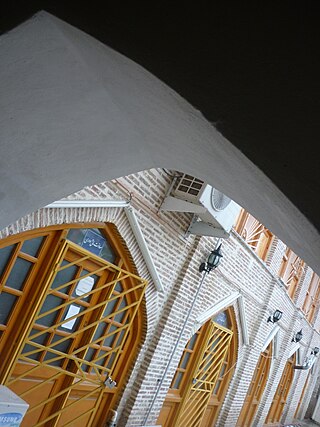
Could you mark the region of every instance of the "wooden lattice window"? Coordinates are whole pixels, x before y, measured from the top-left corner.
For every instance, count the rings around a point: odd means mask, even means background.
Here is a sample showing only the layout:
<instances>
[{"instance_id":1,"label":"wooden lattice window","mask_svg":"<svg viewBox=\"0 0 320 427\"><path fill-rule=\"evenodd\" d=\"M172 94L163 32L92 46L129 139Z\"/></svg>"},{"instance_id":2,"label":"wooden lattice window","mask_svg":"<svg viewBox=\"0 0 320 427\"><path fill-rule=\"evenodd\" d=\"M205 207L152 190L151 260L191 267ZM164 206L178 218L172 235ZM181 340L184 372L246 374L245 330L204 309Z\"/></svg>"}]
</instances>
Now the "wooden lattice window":
<instances>
[{"instance_id":1,"label":"wooden lattice window","mask_svg":"<svg viewBox=\"0 0 320 427\"><path fill-rule=\"evenodd\" d=\"M256 253L262 260L266 260L273 238L273 235L268 229L249 213L242 209L238 218L237 222L235 226L235 230Z\"/></svg>"},{"instance_id":2,"label":"wooden lattice window","mask_svg":"<svg viewBox=\"0 0 320 427\"><path fill-rule=\"evenodd\" d=\"M282 263L279 271L279 275L283 281L287 289L289 296L293 299L300 279L304 270L304 262L288 247L283 257Z\"/></svg>"},{"instance_id":3,"label":"wooden lattice window","mask_svg":"<svg viewBox=\"0 0 320 427\"><path fill-rule=\"evenodd\" d=\"M305 299L302 309L306 315L307 319L311 324L313 322L320 302L320 279L318 275L314 273L313 274L311 280Z\"/></svg>"},{"instance_id":4,"label":"wooden lattice window","mask_svg":"<svg viewBox=\"0 0 320 427\"><path fill-rule=\"evenodd\" d=\"M252 424L264 391L266 385L271 364L272 356L272 341L265 351L261 354L255 370L247 393L237 424L238 427L250 427Z\"/></svg>"},{"instance_id":5,"label":"wooden lattice window","mask_svg":"<svg viewBox=\"0 0 320 427\"><path fill-rule=\"evenodd\" d=\"M236 351L235 337L231 330L236 328L234 316L230 310L221 313L212 320L208 321L195 333L186 346L184 350L159 417L158 423L165 427L181 427L187 425L191 427L212 427L215 423L227 389L234 368Z\"/></svg>"},{"instance_id":6,"label":"wooden lattice window","mask_svg":"<svg viewBox=\"0 0 320 427\"><path fill-rule=\"evenodd\" d=\"M142 310L141 305L147 282L133 273L133 266L114 226L110 224L95 224L95 228L71 226L60 229L52 228L19 235L0 242L0 305L1 309L0 324L1 331L0 342L1 363L0 370L0 383L5 385L29 403L29 408L21 426L91 427L104 425L109 411L113 407L126 380L126 372L131 365L141 337ZM107 386L114 380L112 389Z\"/></svg>"},{"instance_id":7,"label":"wooden lattice window","mask_svg":"<svg viewBox=\"0 0 320 427\"><path fill-rule=\"evenodd\" d=\"M285 406L292 383L294 375L294 371L293 367L295 364L296 358L296 354L294 353L287 362L285 366L279 383L276 391L270 408L266 420L266 426L278 426Z\"/></svg>"}]
</instances>

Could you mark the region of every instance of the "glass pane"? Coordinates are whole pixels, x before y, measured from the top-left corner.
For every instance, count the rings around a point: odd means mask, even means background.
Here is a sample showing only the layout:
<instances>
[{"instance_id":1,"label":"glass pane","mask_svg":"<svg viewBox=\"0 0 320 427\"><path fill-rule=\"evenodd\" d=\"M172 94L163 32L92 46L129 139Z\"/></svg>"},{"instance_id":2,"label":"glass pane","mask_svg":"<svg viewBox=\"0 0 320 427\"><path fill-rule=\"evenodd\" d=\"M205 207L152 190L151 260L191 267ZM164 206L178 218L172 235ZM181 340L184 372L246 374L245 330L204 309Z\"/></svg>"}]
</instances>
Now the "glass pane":
<instances>
[{"instance_id":1,"label":"glass pane","mask_svg":"<svg viewBox=\"0 0 320 427\"><path fill-rule=\"evenodd\" d=\"M179 389L183 376L184 375L180 372L178 372L176 378L172 387L171 388L175 389Z\"/></svg>"},{"instance_id":2,"label":"glass pane","mask_svg":"<svg viewBox=\"0 0 320 427\"><path fill-rule=\"evenodd\" d=\"M122 333L120 333L115 346L120 346L118 345L122 344L122 342L124 338L126 331L125 329L120 332ZM124 346L124 343L123 344Z\"/></svg>"},{"instance_id":3,"label":"glass pane","mask_svg":"<svg viewBox=\"0 0 320 427\"><path fill-rule=\"evenodd\" d=\"M103 315L105 317L111 314L112 313L113 313L115 307L118 301L116 300L118 299L114 299L114 300L109 302L106 307Z\"/></svg>"},{"instance_id":4,"label":"glass pane","mask_svg":"<svg viewBox=\"0 0 320 427\"><path fill-rule=\"evenodd\" d=\"M10 258L10 256L12 252L16 245L12 245L4 248L0 249L0 276L2 275L5 268Z\"/></svg>"},{"instance_id":5,"label":"glass pane","mask_svg":"<svg viewBox=\"0 0 320 427\"><path fill-rule=\"evenodd\" d=\"M190 356L191 354L187 352L185 352L183 356L183 359L180 367L183 369L186 369L187 367L188 361L189 363Z\"/></svg>"},{"instance_id":6,"label":"glass pane","mask_svg":"<svg viewBox=\"0 0 320 427\"><path fill-rule=\"evenodd\" d=\"M33 239L27 240L24 242L22 247L21 251L34 257L36 257L39 251L41 245L45 238L43 235L42 237L38 237Z\"/></svg>"},{"instance_id":7,"label":"glass pane","mask_svg":"<svg viewBox=\"0 0 320 427\"><path fill-rule=\"evenodd\" d=\"M23 349L23 354L28 353L26 352L37 350L37 352L31 355L28 355L27 357L34 360L39 360L41 353L42 355L43 350L33 346L29 344L26 344ZM46 341L49 336L49 334L48 333L44 333L32 340L33 342L45 345ZM34 329L32 329L32 331L30 335L33 335L39 332L38 330Z\"/></svg>"},{"instance_id":8,"label":"glass pane","mask_svg":"<svg viewBox=\"0 0 320 427\"><path fill-rule=\"evenodd\" d=\"M109 369L113 368L112 367L112 365L116 356L116 353L112 353L110 357L106 367Z\"/></svg>"},{"instance_id":9,"label":"glass pane","mask_svg":"<svg viewBox=\"0 0 320 427\"><path fill-rule=\"evenodd\" d=\"M112 346L115 336L115 334L113 334L109 336L104 340L104 346L106 346L112 348ZM109 334L117 330L117 327L113 325L112 324L108 332L108 334Z\"/></svg>"},{"instance_id":10,"label":"glass pane","mask_svg":"<svg viewBox=\"0 0 320 427\"><path fill-rule=\"evenodd\" d=\"M56 345L54 345L55 342L61 340L63 337L56 334L57 335L54 335L52 342L49 346L55 350L68 354L68 349L70 345L72 340L70 339L66 339L60 343Z\"/></svg>"},{"instance_id":11,"label":"glass pane","mask_svg":"<svg viewBox=\"0 0 320 427\"><path fill-rule=\"evenodd\" d=\"M67 283L75 278L75 276L77 272L77 266L73 265L70 266L58 272L51 287L53 289L54 289L60 286L65 283ZM58 291L67 294L69 289L70 285L68 286L63 288ZM65 260L63 260L61 264L61 266L65 266L69 264L69 262Z\"/></svg>"},{"instance_id":12,"label":"glass pane","mask_svg":"<svg viewBox=\"0 0 320 427\"><path fill-rule=\"evenodd\" d=\"M120 282L117 282L116 287L115 285L115 290L120 293L123 292L123 288Z\"/></svg>"},{"instance_id":13,"label":"glass pane","mask_svg":"<svg viewBox=\"0 0 320 427\"><path fill-rule=\"evenodd\" d=\"M16 289L21 290L30 270L33 265L32 263L21 258L17 258L15 263L11 271L6 283L7 286Z\"/></svg>"},{"instance_id":14,"label":"glass pane","mask_svg":"<svg viewBox=\"0 0 320 427\"><path fill-rule=\"evenodd\" d=\"M187 347L189 350L193 350L194 347L197 339L198 335L196 332L191 338L187 346Z\"/></svg>"},{"instance_id":15,"label":"glass pane","mask_svg":"<svg viewBox=\"0 0 320 427\"><path fill-rule=\"evenodd\" d=\"M219 379L216 383L213 393L213 395L217 395L218 392L221 385L221 381Z\"/></svg>"},{"instance_id":16,"label":"glass pane","mask_svg":"<svg viewBox=\"0 0 320 427\"><path fill-rule=\"evenodd\" d=\"M85 360L90 361L92 360L92 356L93 357L96 350L92 348L89 348L87 351L86 355L85 356ZM86 369L87 365L86 365L82 368L85 369Z\"/></svg>"},{"instance_id":17,"label":"glass pane","mask_svg":"<svg viewBox=\"0 0 320 427\"><path fill-rule=\"evenodd\" d=\"M63 299L52 295L48 295L41 309L40 314L46 313L47 312L52 309L60 306L64 301ZM57 309L37 321L37 323L38 323L45 326L51 326L55 324L55 320L58 314L59 310L60 309Z\"/></svg>"},{"instance_id":18,"label":"glass pane","mask_svg":"<svg viewBox=\"0 0 320 427\"><path fill-rule=\"evenodd\" d=\"M62 364L65 360L65 358L60 356L61 355L56 354L52 352L48 351L49 352L46 352L44 359L45 361L49 361L58 358L58 359L48 363L50 364L48 365L55 366L61 366Z\"/></svg>"},{"instance_id":19,"label":"glass pane","mask_svg":"<svg viewBox=\"0 0 320 427\"><path fill-rule=\"evenodd\" d=\"M107 326L105 322L100 322L98 325L97 329L94 335L93 341L94 341L103 336L105 333L106 326ZM99 345L101 345L102 341L102 340L97 343Z\"/></svg>"},{"instance_id":20,"label":"glass pane","mask_svg":"<svg viewBox=\"0 0 320 427\"><path fill-rule=\"evenodd\" d=\"M124 310L124 311L118 314L114 317L114 320L119 323L122 323L126 315L127 310ZM125 297L124 297L121 302L118 309L116 310L118 311L125 308L127 305L127 303Z\"/></svg>"},{"instance_id":21,"label":"glass pane","mask_svg":"<svg viewBox=\"0 0 320 427\"><path fill-rule=\"evenodd\" d=\"M10 314L13 309L18 297L15 296L5 292L0 293L0 324L6 325L7 322Z\"/></svg>"},{"instance_id":22,"label":"glass pane","mask_svg":"<svg viewBox=\"0 0 320 427\"><path fill-rule=\"evenodd\" d=\"M70 229L67 236L67 239L77 244L85 249L102 258L114 264L116 257L114 252L104 236L99 229L95 229Z\"/></svg>"},{"instance_id":23,"label":"glass pane","mask_svg":"<svg viewBox=\"0 0 320 427\"><path fill-rule=\"evenodd\" d=\"M99 351L98 355L97 355L95 360L92 361L97 365L104 366L104 365L106 362L106 357L102 357L105 355L105 351ZM97 360L98 359L100 360Z\"/></svg>"},{"instance_id":24,"label":"glass pane","mask_svg":"<svg viewBox=\"0 0 320 427\"><path fill-rule=\"evenodd\" d=\"M226 311L220 313L212 319L215 323L220 324L220 325L230 329L231 327L231 326L230 322L229 317Z\"/></svg>"}]
</instances>

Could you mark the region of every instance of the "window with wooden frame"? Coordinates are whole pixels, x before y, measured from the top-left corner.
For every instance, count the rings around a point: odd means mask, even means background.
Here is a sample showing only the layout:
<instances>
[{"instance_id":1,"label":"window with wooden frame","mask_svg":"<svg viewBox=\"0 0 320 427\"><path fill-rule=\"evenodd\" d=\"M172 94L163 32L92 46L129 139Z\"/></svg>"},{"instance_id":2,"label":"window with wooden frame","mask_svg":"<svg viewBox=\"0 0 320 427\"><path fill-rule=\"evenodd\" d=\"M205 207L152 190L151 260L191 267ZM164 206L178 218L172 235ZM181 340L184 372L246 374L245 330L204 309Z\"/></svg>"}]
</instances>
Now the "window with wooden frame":
<instances>
[{"instance_id":1,"label":"window with wooden frame","mask_svg":"<svg viewBox=\"0 0 320 427\"><path fill-rule=\"evenodd\" d=\"M267 257L273 238L273 234L262 224L255 218L250 214L243 209L242 209L240 213L236 224L234 228L235 230L256 253L261 259L265 261Z\"/></svg>"},{"instance_id":2,"label":"window with wooden frame","mask_svg":"<svg viewBox=\"0 0 320 427\"><path fill-rule=\"evenodd\" d=\"M309 322L311 323L313 322L320 303L320 280L319 276L315 273L313 273L308 289L302 309L306 316Z\"/></svg>"},{"instance_id":3,"label":"window with wooden frame","mask_svg":"<svg viewBox=\"0 0 320 427\"><path fill-rule=\"evenodd\" d=\"M191 338L185 348L174 376L157 422L164 427L181 427L187 425L191 427L214 427L233 372L236 358L236 333L232 333L236 328L235 318L231 309L219 314L213 319L206 322Z\"/></svg>"},{"instance_id":4,"label":"window with wooden frame","mask_svg":"<svg viewBox=\"0 0 320 427\"><path fill-rule=\"evenodd\" d=\"M133 265L115 227L111 224L95 224L80 228L75 225L37 230L8 238L0 242L0 351L2 362L0 369L0 383L7 386L30 405L21 426L90 427L104 425L109 411L115 403L127 379L126 373L133 362L141 336L143 317L142 305L146 282L135 274Z\"/></svg>"},{"instance_id":5,"label":"window with wooden frame","mask_svg":"<svg viewBox=\"0 0 320 427\"><path fill-rule=\"evenodd\" d=\"M271 342L265 351L261 354L252 378L244 403L236 425L239 427L250 427L254 420L255 415L257 411L267 382L271 364L272 358L272 347L273 343Z\"/></svg>"},{"instance_id":6,"label":"window with wooden frame","mask_svg":"<svg viewBox=\"0 0 320 427\"><path fill-rule=\"evenodd\" d=\"M297 289L299 282L304 270L304 262L288 247L283 257L282 263L279 271L279 275L282 280L287 288L287 292L291 298L294 299L295 293Z\"/></svg>"}]
</instances>

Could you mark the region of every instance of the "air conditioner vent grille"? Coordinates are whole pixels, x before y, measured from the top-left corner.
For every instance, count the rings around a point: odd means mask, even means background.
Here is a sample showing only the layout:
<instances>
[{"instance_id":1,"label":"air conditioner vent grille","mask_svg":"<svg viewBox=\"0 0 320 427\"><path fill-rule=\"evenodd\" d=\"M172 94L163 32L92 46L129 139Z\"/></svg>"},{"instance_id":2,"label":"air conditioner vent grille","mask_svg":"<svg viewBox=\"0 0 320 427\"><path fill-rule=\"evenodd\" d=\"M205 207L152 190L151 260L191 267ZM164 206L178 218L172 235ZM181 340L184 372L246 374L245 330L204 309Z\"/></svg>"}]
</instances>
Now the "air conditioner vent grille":
<instances>
[{"instance_id":1,"label":"air conditioner vent grille","mask_svg":"<svg viewBox=\"0 0 320 427\"><path fill-rule=\"evenodd\" d=\"M198 196L201 191L203 188L204 182L196 178L189 175L183 175L183 176L179 182L179 183L176 190L186 194L189 194L193 196Z\"/></svg>"},{"instance_id":2,"label":"air conditioner vent grille","mask_svg":"<svg viewBox=\"0 0 320 427\"><path fill-rule=\"evenodd\" d=\"M217 211L221 211L225 209L231 202L231 199L227 196L222 193L216 189L214 188L212 188L211 197L211 203L213 208Z\"/></svg>"}]
</instances>

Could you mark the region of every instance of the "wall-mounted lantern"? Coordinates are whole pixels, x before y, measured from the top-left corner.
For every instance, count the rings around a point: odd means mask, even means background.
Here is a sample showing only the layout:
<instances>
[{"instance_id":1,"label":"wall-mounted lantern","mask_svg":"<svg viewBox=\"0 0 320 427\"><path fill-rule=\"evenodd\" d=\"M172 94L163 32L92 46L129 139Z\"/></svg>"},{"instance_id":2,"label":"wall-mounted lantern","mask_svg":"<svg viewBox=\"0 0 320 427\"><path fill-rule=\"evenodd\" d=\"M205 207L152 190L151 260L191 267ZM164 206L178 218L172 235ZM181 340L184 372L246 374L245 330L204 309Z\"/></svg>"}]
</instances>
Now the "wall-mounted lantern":
<instances>
[{"instance_id":1,"label":"wall-mounted lantern","mask_svg":"<svg viewBox=\"0 0 320 427\"><path fill-rule=\"evenodd\" d=\"M281 312L281 311L277 309L273 314L272 317L270 315L267 321L268 322L275 323L279 321L281 319L283 312Z\"/></svg>"}]
</instances>

